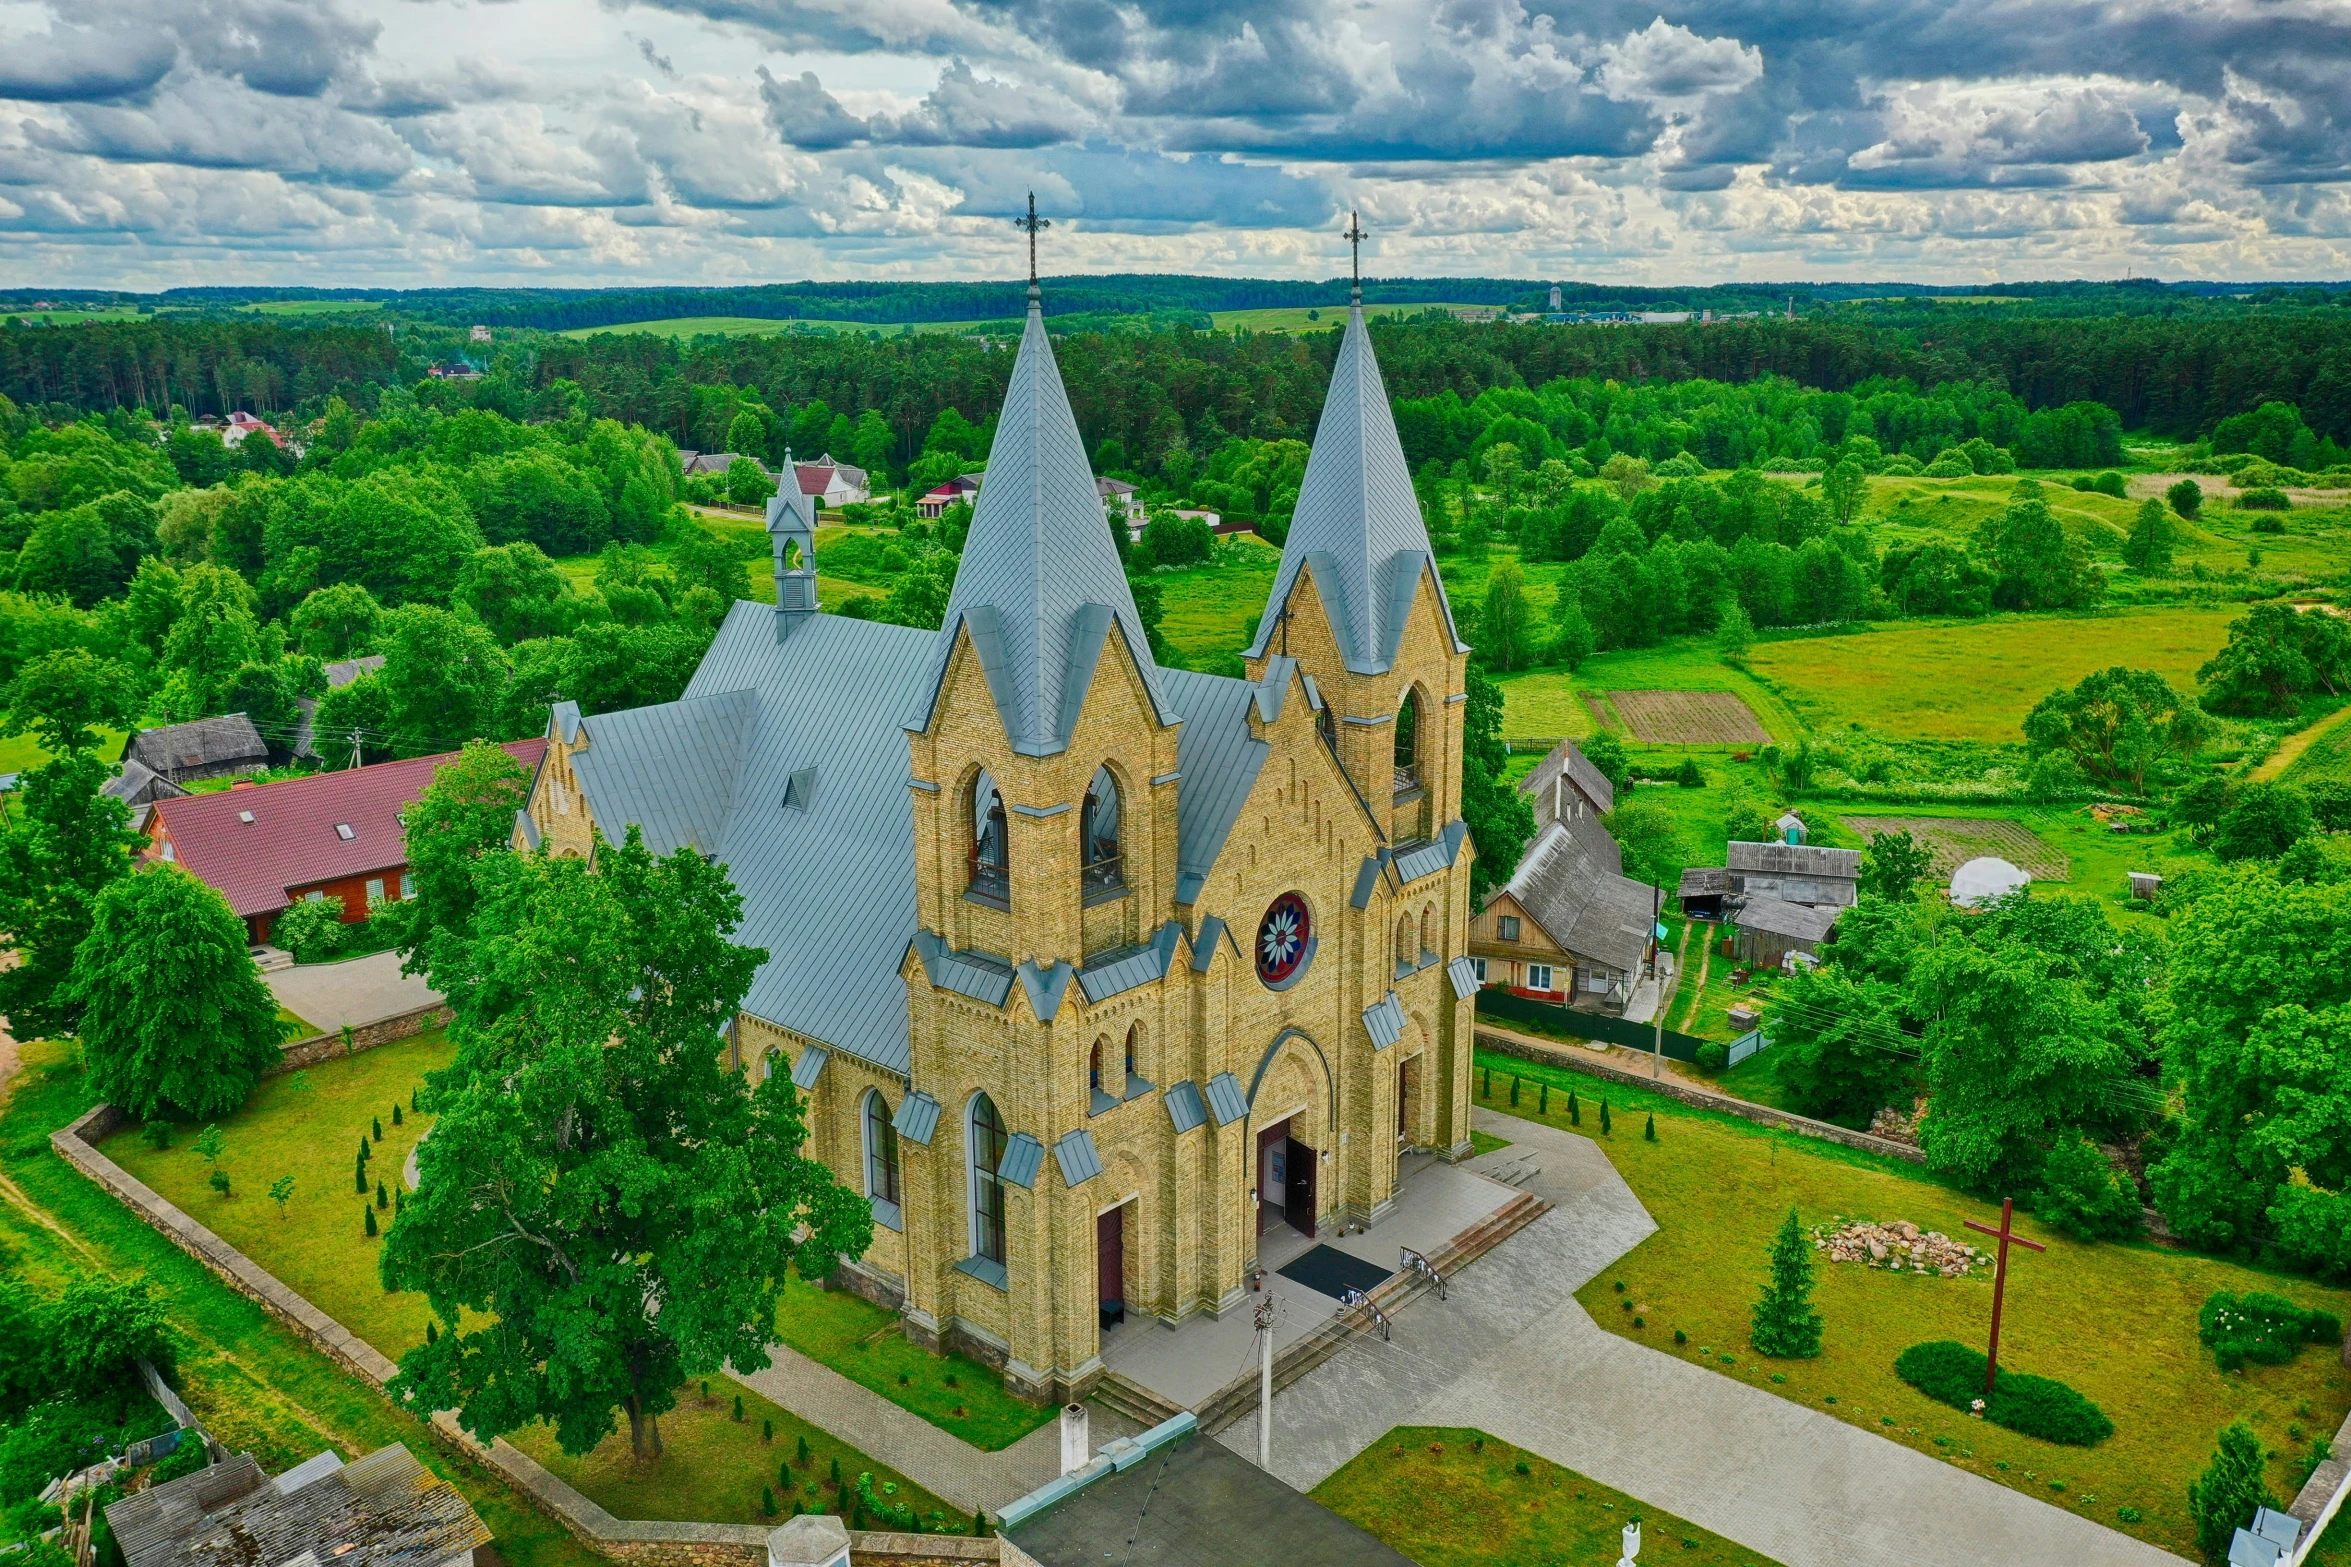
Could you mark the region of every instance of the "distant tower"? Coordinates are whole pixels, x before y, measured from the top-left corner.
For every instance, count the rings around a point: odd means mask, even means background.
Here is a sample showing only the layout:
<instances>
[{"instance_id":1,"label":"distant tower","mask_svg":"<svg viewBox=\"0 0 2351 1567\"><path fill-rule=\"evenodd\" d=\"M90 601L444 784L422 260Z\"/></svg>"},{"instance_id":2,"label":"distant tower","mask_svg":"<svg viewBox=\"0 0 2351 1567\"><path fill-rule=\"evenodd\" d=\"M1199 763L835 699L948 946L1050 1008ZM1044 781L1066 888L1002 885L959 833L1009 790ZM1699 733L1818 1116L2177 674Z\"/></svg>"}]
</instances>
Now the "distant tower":
<instances>
[{"instance_id":1,"label":"distant tower","mask_svg":"<svg viewBox=\"0 0 2351 1567\"><path fill-rule=\"evenodd\" d=\"M1786 319L1792 321L1794 318L1793 297L1792 295L1788 297L1786 311Z\"/></svg>"},{"instance_id":2,"label":"distant tower","mask_svg":"<svg viewBox=\"0 0 2351 1567\"><path fill-rule=\"evenodd\" d=\"M1563 307L1562 288L1556 283L1549 288L1549 313L1557 314L1562 312Z\"/></svg>"}]
</instances>

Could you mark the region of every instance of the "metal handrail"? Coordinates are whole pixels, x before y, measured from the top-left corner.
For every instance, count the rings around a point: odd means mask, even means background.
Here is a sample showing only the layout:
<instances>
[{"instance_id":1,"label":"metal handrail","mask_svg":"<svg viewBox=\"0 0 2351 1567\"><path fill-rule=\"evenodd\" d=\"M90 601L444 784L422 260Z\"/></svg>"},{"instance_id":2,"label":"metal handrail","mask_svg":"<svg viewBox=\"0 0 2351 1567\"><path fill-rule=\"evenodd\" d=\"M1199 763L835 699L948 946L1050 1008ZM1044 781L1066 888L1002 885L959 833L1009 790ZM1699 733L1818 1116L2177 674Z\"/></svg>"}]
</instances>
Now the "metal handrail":
<instances>
[{"instance_id":1,"label":"metal handrail","mask_svg":"<svg viewBox=\"0 0 2351 1567\"><path fill-rule=\"evenodd\" d=\"M1413 1271L1422 1275L1433 1284L1442 1300L1447 1299L1447 1281L1425 1255L1410 1247L1400 1247L1400 1269Z\"/></svg>"},{"instance_id":2,"label":"metal handrail","mask_svg":"<svg viewBox=\"0 0 2351 1567\"><path fill-rule=\"evenodd\" d=\"M1339 1298L1341 1314L1350 1309L1361 1307L1369 1311L1377 1324L1384 1342L1393 1342L1389 1320L1379 1307L1374 1303L1359 1289L1349 1287L1342 1290Z\"/></svg>"}]
</instances>

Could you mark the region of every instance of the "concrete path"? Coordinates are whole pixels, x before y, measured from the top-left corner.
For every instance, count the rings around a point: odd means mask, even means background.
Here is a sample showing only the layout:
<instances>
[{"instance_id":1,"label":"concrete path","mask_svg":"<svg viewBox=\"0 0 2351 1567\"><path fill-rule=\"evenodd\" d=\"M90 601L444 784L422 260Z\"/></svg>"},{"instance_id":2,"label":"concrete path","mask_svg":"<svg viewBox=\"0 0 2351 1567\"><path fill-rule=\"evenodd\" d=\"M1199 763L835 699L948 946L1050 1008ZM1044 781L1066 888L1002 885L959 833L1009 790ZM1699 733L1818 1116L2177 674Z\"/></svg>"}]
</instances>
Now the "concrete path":
<instances>
[{"instance_id":1,"label":"concrete path","mask_svg":"<svg viewBox=\"0 0 2351 1567\"><path fill-rule=\"evenodd\" d=\"M436 1004L442 999L423 979L402 976L400 954L388 951L333 963L293 966L262 975L280 1004L327 1033L349 1025L355 1027Z\"/></svg>"},{"instance_id":2,"label":"concrete path","mask_svg":"<svg viewBox=\"0 0 2351 1567\"><path fill-rule=\"evenodd\" d=\"M1002 1451L986 1453L838 1373L781 1344L771 1346L771 1366L750 1375L729 1368L731 1378L892 1468L965 1512L979 1506L991 1514L1060 1474L1058 1422L1048 1422ZM1134 1434L1142 1428L1096 1403L1090 1405L1090 1434L1095 1448L1117 1437Z\"/></svg>"},{"instance_id":3,"label":"concrete path","mask_svg":"<svg viewBox=\"0 0 2351 1567\"><path fill-rule=\"evenodd\" d=\"M1529 1187L1559 1206L1453 1280L1447 1301L1426 1295L1397 1314L1392 1345L1366 1336L1275 1399L1274 1472L1306 1490L1397 1424L1474 1425L1794 1567L1974 1567L1987 1563L2088 1567L2178 1567L2168 1553L1792 1402L1599 1329L1572 1294L1656 1226L1592 1141L1538 1124L1477 1109L1474 1124L1515 1144L1482 1157L1496 1164L1536 1156L1543 1169ZM1248 1419L1220 1434L1228 1446L1253 1457L1257 1425Z\"/></svg>"}]
</instances>

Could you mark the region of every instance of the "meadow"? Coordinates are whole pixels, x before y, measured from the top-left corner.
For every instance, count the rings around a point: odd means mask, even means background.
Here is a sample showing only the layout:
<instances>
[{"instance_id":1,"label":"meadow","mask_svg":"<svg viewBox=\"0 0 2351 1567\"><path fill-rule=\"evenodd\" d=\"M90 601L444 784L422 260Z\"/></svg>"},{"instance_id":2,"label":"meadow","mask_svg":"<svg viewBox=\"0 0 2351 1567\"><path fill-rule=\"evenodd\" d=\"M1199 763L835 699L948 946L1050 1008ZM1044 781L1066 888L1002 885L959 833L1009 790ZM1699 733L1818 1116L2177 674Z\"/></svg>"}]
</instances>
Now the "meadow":
<instances>
[{"instance_id":1,"label":"meadow","mask_svg":"<svg viewBox=\"0 0 2351 1567\"><path fill-rule=\"evenodd\" d=\"M1240 329L1258 333L1320 332L1345 325L1349 307L1339 304L1319 307L1287 307L1211 312L1211 319L1220 331ZM1366 306L1366 320L1375 321L1385 318L1401 318L1431 309L1451 311L1486 308L1473 306L1417 304Z\"/></svg>"},{"instance_id":2,"label":"meadow","mask_svg":"<svg viewBox=\"0 0 2351 1567\"><path fill-rule=\"evenodd\" d=\"M556 334L568 338L581 339L607 334L687 338L704 335L739 336L768 336L803 330L853 334L876 333L895 335L909 331L919 334L963 332L988 323L977 320L913 323L876 323L834 319L800 318L781 319L725 316L702 316L664 319L573 329Z\"/></svg>"}]
</instances>

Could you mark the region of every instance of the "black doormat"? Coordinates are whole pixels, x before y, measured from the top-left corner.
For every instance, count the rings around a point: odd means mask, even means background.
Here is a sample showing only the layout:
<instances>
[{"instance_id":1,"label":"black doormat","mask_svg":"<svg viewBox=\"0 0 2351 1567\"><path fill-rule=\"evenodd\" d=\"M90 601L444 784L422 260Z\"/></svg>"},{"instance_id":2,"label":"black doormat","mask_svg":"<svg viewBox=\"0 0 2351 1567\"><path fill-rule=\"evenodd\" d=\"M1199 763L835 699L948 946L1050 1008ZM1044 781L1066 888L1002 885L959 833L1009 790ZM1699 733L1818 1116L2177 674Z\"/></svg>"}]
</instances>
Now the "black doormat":
<instances>
[{"instance_id":1,"label":"black doormat","mask_svg":"<svg viewBox=\"0 0 2351 1567\"><path fill-rule=\"evenodd\" d=\"M1368 1292L1390 1277L1390 1270L1325 1245L1317 1245L1277 1271L1280 1275L1333 1298L1338 1298L1348 1287Z\"/></svg>"}]
</instances>

